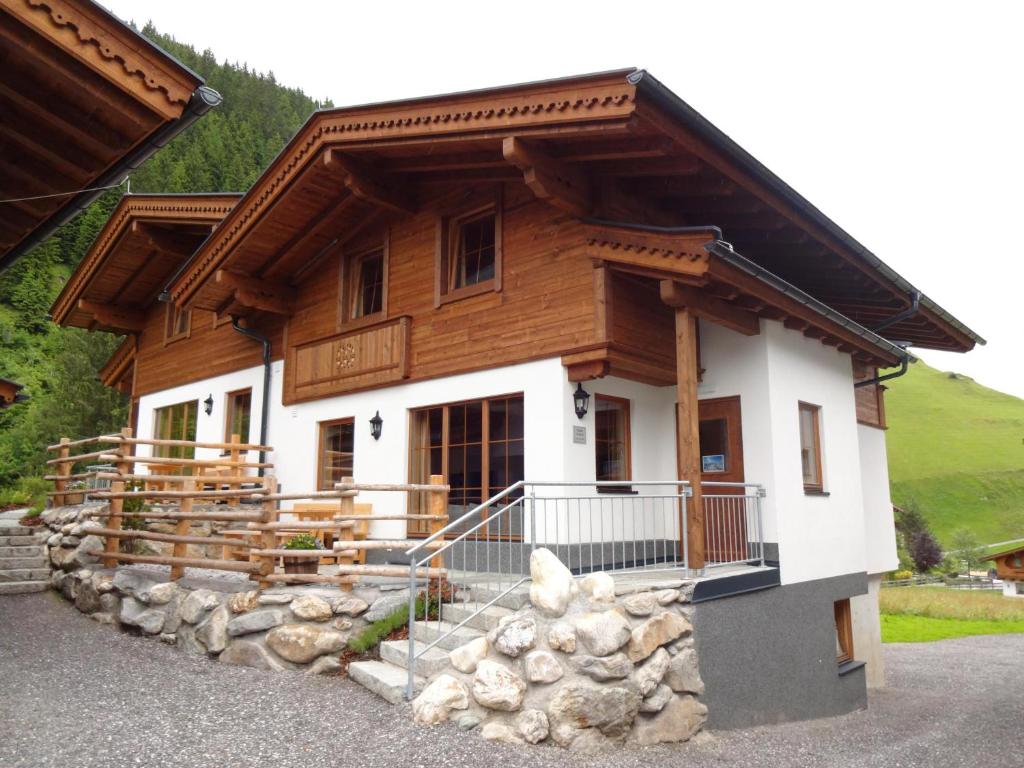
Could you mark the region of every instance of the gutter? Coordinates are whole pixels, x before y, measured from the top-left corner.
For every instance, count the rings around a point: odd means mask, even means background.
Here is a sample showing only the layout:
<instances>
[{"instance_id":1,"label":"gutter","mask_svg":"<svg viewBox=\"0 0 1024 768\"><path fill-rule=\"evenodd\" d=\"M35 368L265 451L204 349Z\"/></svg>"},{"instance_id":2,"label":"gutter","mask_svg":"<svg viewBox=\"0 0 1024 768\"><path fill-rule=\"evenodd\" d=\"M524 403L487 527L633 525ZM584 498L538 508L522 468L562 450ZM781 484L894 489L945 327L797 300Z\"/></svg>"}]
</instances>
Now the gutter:
<instances>
[{"instance_id":1,"label":"gutter","mask_svg":"<svg viewBox=\"0 0 1024 768\"><path fill-rule=\"evenodd\" d=\"M899 313L877 325L873 330L877 332L892 326L912 317L917 314L922 296L919 291L914 291L911 296L911 306L907 309Z\"/></svg>"},{"instance_id":2,"label":"gutter","mask_svg":"<svg viewBox=\"0 0 1024 768\"><path fill-rule=\"evenodd\" d=\"M88 182L90 187L103 187L116 185L180 133L222 102L223 98L216 90L201 84L193 93L181 116L177 119L165 124L99 177ZM59 228L74 218L103 194L105 190L100 189L77 194L56 212L41 223L9 252L0 258L0 273L12 266L30 250L45 240Z\"/></svg>"},{"instance_id":3,"label":"gutter","mask_svg":"<svg viewBox=\"0 0 1024 768\"><path fill-rule=\"evenodd\" d=\"M231 319L232 328L243 335L261 344L263 349L263 365L264 369L263 388L261 408L260 447L267 445L268 422L269 418L271 367L271 343L269 338L253 330L240 325L238 316L233 315ZM266 453L261 447L259 454L259 463L265 463ZM258 476L264 476L264 467L258 467Z\"/></svg>"},{"instance_id":4,"label":"gutter","mask_svg":"<svg viewBox=\"0 0 1024 768\"><path fill-rule=\"evenodd\" d=\"M626 76L627 82L683 123L699 137L746 168L760 181L784 198L797 209L810 217L906 294L921 293L912 284L883 262L807 200L654 77L644 70L638 70ZM985 340L925 295L921 294L920 303L952 327L978 344L985 345Z\"/></svg>"}]
</instances>

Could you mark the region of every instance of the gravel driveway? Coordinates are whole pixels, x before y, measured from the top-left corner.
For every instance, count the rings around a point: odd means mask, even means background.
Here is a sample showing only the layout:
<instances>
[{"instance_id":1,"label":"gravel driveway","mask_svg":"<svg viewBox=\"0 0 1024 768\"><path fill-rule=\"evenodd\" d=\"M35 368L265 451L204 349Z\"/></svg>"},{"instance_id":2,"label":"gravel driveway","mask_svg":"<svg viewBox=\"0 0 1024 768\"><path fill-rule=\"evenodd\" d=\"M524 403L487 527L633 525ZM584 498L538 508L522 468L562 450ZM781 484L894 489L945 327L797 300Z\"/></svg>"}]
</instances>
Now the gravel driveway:
<instances>
[{"instance_id":1,"label":"gravel driveway","mask_svg":"<svg viewBox=\"0 0 1024 768\"><path fill-rule=\"evenodd\" d=\"M454 766L687 766L883 766L887 768L976 766L999 755L1017 755L1024 740L1024 635L1007 635L885 647L890 688L871 695L869 710L833 719L703 734L694 743L583 757L554 748L516 748L491 744L447 726L424 728L347 679L267 673L195 659L153 640L130 636L92 621L53 593L0 598L0 765L10 768L25 766L214 766L337 767Z\"/></svg>"}]
</instances>

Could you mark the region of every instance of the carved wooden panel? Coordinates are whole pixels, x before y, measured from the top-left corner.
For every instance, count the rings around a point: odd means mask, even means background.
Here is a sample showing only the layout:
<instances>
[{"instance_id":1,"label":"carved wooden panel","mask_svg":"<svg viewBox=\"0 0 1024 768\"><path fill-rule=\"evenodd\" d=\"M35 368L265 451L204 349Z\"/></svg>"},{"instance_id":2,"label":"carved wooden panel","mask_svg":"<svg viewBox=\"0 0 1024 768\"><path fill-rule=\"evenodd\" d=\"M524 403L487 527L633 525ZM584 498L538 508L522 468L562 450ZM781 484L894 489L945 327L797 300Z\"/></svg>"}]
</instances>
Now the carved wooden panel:
<instances>
[{"instance_id":1,"label":"carved wooden panel","mask_svg":"<svg viewBox=\"0 0 1024 768\"><path fill-rule=\"evenodd\" d=\"M405 316L390 321L297 346L290 350L286 363L285 379L287 389L286 400L291 402L324 397L398 381L408 376L408 351L410 318Z\"/></svg>"}]
</instances>

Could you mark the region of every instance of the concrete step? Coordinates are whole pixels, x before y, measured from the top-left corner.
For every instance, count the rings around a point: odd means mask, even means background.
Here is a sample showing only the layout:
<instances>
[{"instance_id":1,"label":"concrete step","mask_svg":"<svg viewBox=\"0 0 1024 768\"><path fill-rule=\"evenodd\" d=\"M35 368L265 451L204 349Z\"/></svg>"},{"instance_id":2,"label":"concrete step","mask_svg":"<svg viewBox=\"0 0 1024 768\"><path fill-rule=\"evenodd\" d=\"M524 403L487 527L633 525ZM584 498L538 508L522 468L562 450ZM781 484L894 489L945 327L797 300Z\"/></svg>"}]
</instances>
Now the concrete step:
<instances>
[{"instance_id":1,"label":"concrete step","mask_svg":"<svg viewBox=\"0 0 1024 768\"><path fill-rule=\"evenodd\" d=\"M429 678L450 668L448 652L442 650L435 646L423 652L427 644L415 641L415 650L417 657L415 664L417 675ZM408 669L408 640L393 640L381 643L380 652L382 660L403 669Z\"/></svg>"},{"instance_id":2,"label":"concrete step","mask_svg":"<svg viewBox=\"0 0 1024 768\"><path fill-rule=\"evenodd\" d=\"M44 547L40 544L28 544L16 546L0 546L0 558L5 557L45 557Z\"/></svg>"},{"instance_id":3,"label":"concrete step","mask_svg":"<svg viewBox=\"0 0 1024 768\"><path fill-rule=\"evenodd\" d=\"M426 643L434 642L438 637L445 636L435 647L450 651L460 647L474 639L481 637L484 633L468 627L463 627L453 632L454 625L446 621L430 621L425 623L417 622L415 626L415 638Z\"/></svg>"},{"instance_id":4,"label":"concrete step","mask_svg":"<svg viewBox=\"0 0 1024 768\"><path fill-rule=\"evenodd\" d=\"M26 581L0 582L0 595L10 595L46 591L50 586L49 580L43 581Z\"/></svg>"},{"instance_id":5,"label":"concrete step","mask_svg":"<svg viewBox=\"0 0 1024 768\"><path fill-rule=\"evenodd\" d=\"M408 680L408 674L406 670L392 664L380 661L362 661L350 663L348 672L349 678L393 704L399 704L405 701L406 688ZM423 689L425 682L423 678L417 677L414 682L414 696Z\"/></svg>"},{"instance_id":6,"label":"concrete step","mask_svg":"<svg viewBox=\"0 0 1024 768\"><path fill-rule=\"evenodd\" d=\"M11 521L0 521L0 534L7 536L13 536L30 535L36 532L36 528L27 526L23 526L16 524L9 524Z\"/></svg>"},{"instance_id":7,"label":"concrete step","mask_svg":"<svg viewBox=\"0 0 1024 768\"><path fill-rule=\"evenodd\" d=\"M0 569L0 583L6 582L25 581L45 580L49 579L51 572L49 568L33 569Z\"/></svg>"},{"instance_id":8,"label":"concrete step","mask_svg":"<svg viewBox=\"0 0 1024 768\"><path fill-rule=\"evenodd\" d=\"M40 556L34 557L0 557L0 570L35 568L46 568L48 565L46 559Z\"/></svg>"},{"instance_id":9,"label":"concrete step","mask_svg":"<svg viewBox=\"0 0 1024 768\"><path fill-rule=\"evenodd\" d=\"M497 627L501 619L515 613L512 609L493 605L482 609L478 614L469 619L465 626L484 631L488 631ZM470 602L466 603L445 604L442 609L443 617L454 624L458 624L477 612L485 603Z\"/></svg>"},{"instance_id":10,"label":"concrete step","mask_svg":"<svg viewBox=\"0 0 1024 768\"><path fill-rule=\"evenodd\" d=\"M521 609L529 604L529 584L528 582L517 587L512 591L498 598L494 605L516 611ZM481 603L488 603L497 598L507 587L499 588L494 583L474 585L470 584L460 585L463 591L469 593L471 600Z\"/></svg>"},{"instance_id":11,"label":"concrete step","mask_svg":"<svg viewBox=\"0 0 1024 768\"><path fill-rule=\"evenodd\" d=\"M4 529L0 529L0 545L4 547L12 546L33 545L39 545L45 540L46 536L26 535L7 535ZM45 533L50 534L49 529Z\"/></svg>"}]
</instances>

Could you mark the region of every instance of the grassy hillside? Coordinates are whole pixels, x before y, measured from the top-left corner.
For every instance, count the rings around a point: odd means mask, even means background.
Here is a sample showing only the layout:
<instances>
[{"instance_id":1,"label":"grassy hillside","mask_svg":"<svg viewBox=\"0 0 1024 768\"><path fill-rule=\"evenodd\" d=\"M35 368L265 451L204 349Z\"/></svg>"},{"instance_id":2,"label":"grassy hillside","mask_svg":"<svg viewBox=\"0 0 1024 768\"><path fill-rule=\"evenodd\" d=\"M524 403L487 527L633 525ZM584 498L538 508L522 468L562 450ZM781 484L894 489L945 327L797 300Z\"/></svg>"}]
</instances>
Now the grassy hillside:
<instances>
[{"instance_id":1,"label":"grassy hillside","mask_svg":"<svg viewBox=\"0 0 1024 768\"><path fill-rule=\"evenodd\" d=\"M954 529L968 527L985 543L1024 537L1024 400L986 388L962 375L940 372L919 361L912 366L906 376L890 381L885 403L889 427L887 438L892 496L895 505L905 505L911 500L916 501L942 543L948 545Z\"/></svg>"}]
</instances>

